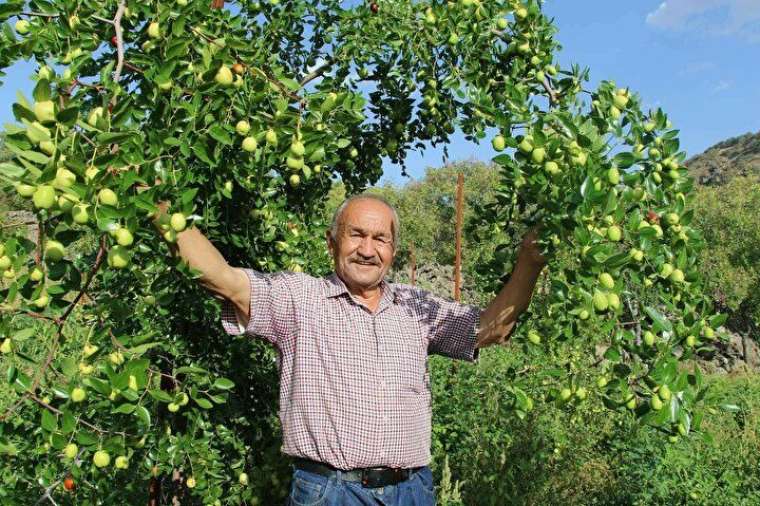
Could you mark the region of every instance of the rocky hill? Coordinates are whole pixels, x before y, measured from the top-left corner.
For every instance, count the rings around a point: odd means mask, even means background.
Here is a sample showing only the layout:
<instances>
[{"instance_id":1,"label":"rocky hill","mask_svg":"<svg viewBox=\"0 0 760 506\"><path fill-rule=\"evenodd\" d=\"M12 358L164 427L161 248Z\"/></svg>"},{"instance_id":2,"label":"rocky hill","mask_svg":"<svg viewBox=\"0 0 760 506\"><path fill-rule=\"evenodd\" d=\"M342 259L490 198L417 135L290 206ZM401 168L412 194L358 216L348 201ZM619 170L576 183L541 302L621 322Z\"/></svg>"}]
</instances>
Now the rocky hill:
<instances>
[{"instance_id":1,"label":"rocky hill","mask_svg":"<svg viewBox=\"0 0 760 506\"><path fill-rule=\"evenodd\" d=\"M743 135L725 140L711 147L701 154L695 156L686 162L689 172L698 184L710 186L720 185L737 176L760 175L760 132Z\"/></svg>"}]
</instances>

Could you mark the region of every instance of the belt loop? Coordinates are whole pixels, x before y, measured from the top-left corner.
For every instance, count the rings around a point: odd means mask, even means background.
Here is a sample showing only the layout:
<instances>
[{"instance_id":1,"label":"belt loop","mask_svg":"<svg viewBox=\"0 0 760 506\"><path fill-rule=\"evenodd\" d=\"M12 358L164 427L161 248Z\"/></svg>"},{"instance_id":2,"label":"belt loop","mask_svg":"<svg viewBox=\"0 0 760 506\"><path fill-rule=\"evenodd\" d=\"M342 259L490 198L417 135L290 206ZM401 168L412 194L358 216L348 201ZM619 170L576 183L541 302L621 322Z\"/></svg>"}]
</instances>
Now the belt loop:
<instances>
[{"instance_id":1,"label":"belt loop","mask_svg":"<svg viewBox=\"0 0 760 506\"><path fill-rule=\"evenodd\" d=\"M338 469L336 469L336 478L339 483L342 479L342 470Z\"/></svg>"}]
</instances>

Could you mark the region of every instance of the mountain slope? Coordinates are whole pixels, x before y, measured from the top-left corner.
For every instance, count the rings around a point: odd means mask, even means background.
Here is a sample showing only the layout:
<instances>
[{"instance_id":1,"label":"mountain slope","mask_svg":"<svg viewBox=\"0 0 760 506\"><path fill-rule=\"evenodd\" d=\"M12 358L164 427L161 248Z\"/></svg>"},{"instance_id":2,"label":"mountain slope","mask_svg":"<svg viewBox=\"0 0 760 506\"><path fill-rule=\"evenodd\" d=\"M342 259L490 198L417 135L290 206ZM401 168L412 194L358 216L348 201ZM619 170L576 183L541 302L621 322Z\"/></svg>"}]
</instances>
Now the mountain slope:
<instances>
[{"instance_id":1,"label":"mountain slope","mask_svg":"<svg viewBox=\"0 0 760 506\"><path fill-rule=\"evenodd\" d=\"M721 185L736 176L760 175L760 132L756 133L749 133L723 141L707 149L704 153L697 155L686 161L690 174L698 184L710 186L715 185Z\"/></svg>"}]
</instances>

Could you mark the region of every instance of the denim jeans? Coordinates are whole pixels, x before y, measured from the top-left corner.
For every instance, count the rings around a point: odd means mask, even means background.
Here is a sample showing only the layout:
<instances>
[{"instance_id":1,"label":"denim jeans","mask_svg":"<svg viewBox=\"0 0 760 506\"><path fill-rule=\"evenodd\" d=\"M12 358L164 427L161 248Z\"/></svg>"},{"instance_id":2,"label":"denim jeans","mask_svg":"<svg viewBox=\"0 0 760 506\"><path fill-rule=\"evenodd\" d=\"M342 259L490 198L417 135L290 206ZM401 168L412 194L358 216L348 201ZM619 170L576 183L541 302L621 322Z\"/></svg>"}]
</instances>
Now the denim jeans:
<instances>
[{"instance_id":1,"label":"denim jeans","mask_svg":"<svg viewBox=\"0 0 760 506\"><path fill-rule=\"evenodd\" d=\"M337 474L329 478L321 475L296 469L293 474L290 496L287 505L292 506L434 506L436 502L431 470L427 467L423 467L406 480L396 485L374 488L364 488L359 482L345 481Z\"/></svg>"}]
</instances>

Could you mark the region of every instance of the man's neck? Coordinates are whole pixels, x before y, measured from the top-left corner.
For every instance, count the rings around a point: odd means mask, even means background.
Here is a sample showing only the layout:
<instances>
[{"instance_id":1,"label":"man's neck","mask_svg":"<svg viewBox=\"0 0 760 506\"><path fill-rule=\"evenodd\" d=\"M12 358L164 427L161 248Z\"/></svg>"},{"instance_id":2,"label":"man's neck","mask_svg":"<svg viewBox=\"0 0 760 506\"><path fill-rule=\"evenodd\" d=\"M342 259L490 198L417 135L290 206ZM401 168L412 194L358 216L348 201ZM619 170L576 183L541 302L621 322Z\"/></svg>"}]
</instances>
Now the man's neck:
<instances>
[{"instance_id":1,"label":"man's neck","mask_svg":"<svg viewBox=\"0 0 760 506\"><path fill-rule=\"evenodd\" d=\"M359 287L350 285L344 281L350 294L362 304L366 306L371 312L375 312L379 305L383 292L382 283L370 288Z\"/></svg>"}]
</instances>

